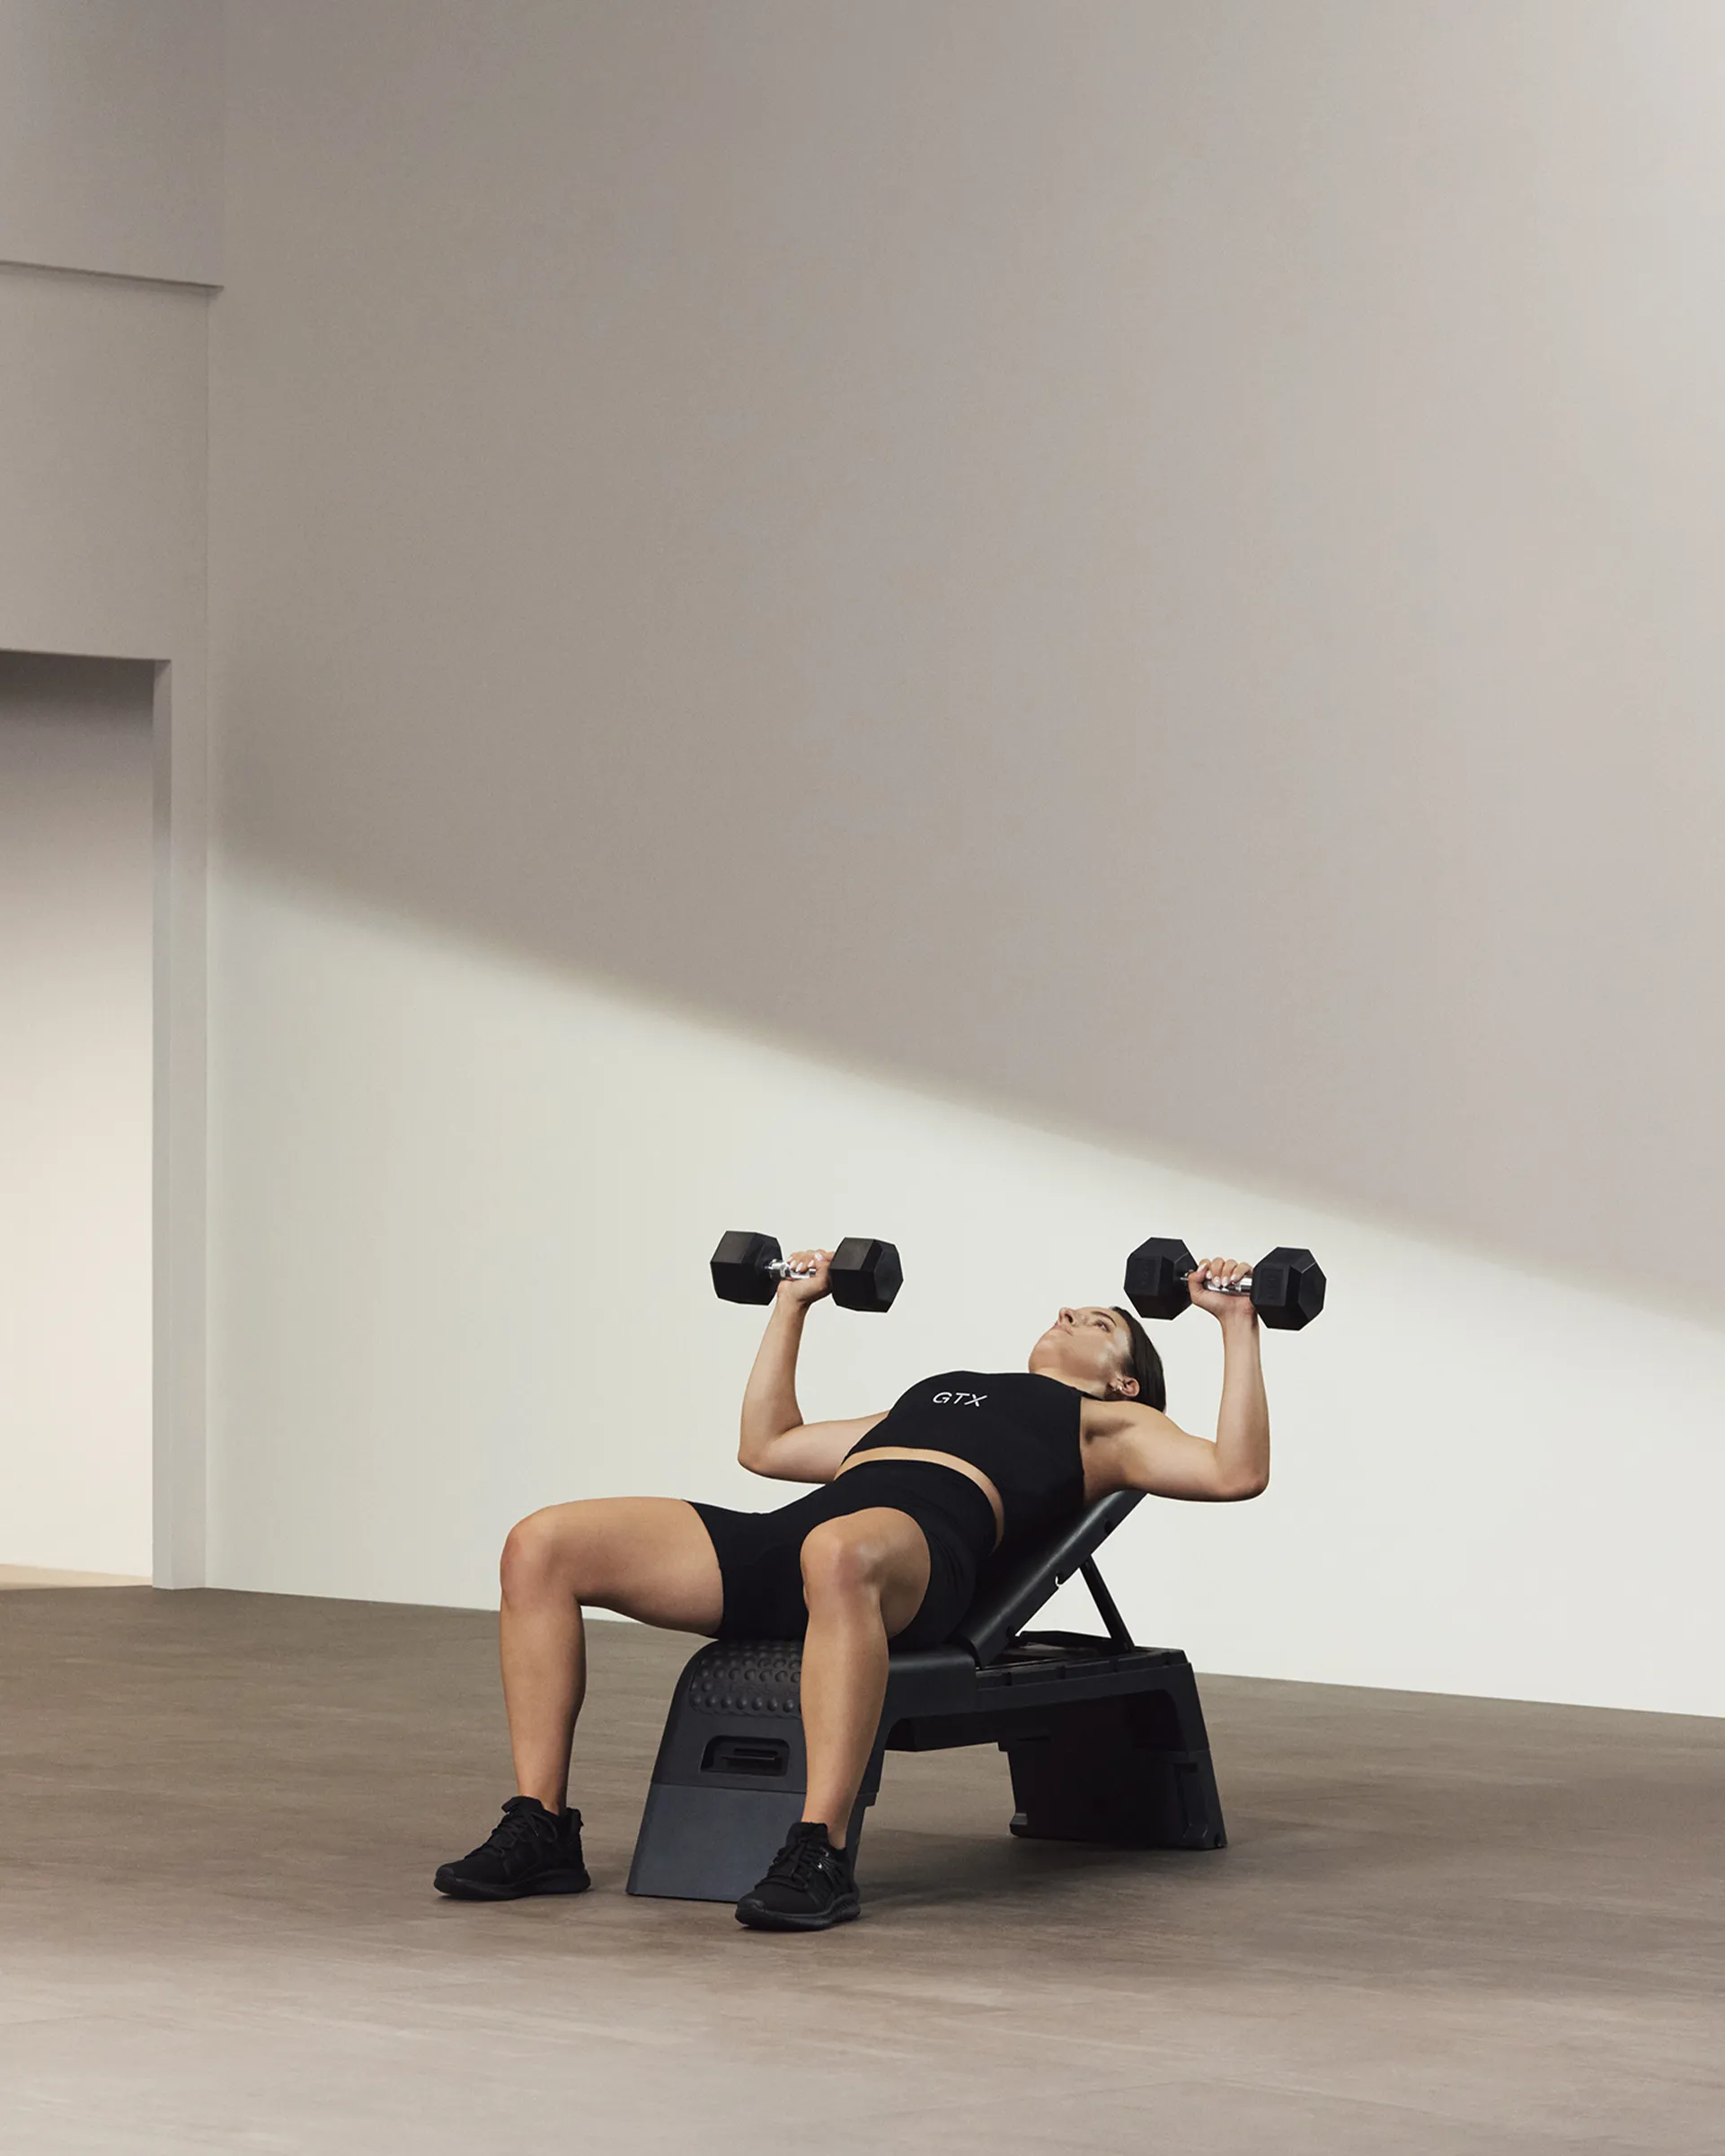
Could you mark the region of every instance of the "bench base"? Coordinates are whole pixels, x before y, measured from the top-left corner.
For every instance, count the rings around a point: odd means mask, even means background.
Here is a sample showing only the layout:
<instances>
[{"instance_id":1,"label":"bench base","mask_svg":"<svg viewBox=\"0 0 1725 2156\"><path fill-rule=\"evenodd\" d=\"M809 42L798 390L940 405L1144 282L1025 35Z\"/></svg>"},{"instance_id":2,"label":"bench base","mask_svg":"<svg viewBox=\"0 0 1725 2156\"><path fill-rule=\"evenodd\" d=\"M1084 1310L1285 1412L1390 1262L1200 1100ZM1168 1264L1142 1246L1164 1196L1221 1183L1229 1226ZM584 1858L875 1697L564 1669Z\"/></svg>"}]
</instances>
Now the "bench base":
<instances>
[{"instance_id":1,"label":"bench base","mask_svg":"<svg viewBox=\"0 0 1725 2156\"><path fill-rule=\"evenodd\" d=\"M1185 1654L1053 1632L1024 1635L983 1668L960 1647L892 1655L880 1727L848 1830L854 1848L877 1791L887 1750L924 1751L993 1742L1007 1754L1016 1808L1009 1831L1022 1837L1091 1842L1125 1847L1220 1848L1226 1842L1195 1679ZM700 1648L681 1673L667 1720L636 1843L628 1892L681 1899L734 1901L761 1877L802 1807L807 1770L799 1702L801 1642L720 1642Z\"/></svg>"}]
</instances>

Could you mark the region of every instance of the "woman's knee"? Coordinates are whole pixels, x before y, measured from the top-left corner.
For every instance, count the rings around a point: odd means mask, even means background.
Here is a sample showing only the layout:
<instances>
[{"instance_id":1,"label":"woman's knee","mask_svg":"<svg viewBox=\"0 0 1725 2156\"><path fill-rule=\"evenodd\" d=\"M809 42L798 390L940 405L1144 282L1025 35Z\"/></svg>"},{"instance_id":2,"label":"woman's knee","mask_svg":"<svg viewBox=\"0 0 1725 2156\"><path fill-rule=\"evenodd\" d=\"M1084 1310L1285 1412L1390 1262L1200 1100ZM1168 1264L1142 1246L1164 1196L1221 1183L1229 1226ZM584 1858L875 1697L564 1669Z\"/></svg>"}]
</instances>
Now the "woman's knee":
<instances>
[{"instance_id":1,"label":"woman's knee","mask_svg":"<svg viewBox=\"0 0 1725 2156\"><path fill-rule=\"evenodd\" d=\"M519 1520L507 1536L500 1558L500 1577L504 1595L511 1600L553 1590L568 1590L573 1587L573 1541L556 1517L557 1508L547 1508Z\"/></svg>"},{"instance_id":2,"label":"woman's knee","mask_svg":"<svg viewBox=\"0 0 1725 2156\"><path fill-rule=\"evenodd\" d=\"M801 1571L807 1597L878 1598L885 1574L888 1556L880 1537L853 1519L840 1518L822 1523L811 1530L801 1545Z\"/></svg>"}]
</instances>

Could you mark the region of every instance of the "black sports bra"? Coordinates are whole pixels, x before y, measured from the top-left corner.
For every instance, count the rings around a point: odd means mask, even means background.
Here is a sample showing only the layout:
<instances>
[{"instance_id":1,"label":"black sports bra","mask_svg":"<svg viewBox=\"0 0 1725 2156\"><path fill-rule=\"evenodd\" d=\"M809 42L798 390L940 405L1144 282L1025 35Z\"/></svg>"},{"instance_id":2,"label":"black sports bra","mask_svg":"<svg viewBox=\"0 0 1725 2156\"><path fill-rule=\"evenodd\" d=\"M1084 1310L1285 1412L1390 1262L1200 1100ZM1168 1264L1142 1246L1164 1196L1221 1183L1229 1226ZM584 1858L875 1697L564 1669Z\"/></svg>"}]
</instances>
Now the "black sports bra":
<instances>
[{"instance_id":1,"label":"black sports bra","mask_svg":"<svg viewBox=\"0 0 1725 2156\"><path fill-rule=\"evenodd\" d=\"M901 1447L945 1453L978 1469L998 1490L1004 1514L1002 1548L1054 1525L1084 1507L1084 1476L1080 1430L1084 1394L1055 1378L1023 1373L1000 1374L958 1371L925 1379L904 1393L882 1421L847 1453L846 1459L873 1448Z\"/></svg>"}]
</instances>

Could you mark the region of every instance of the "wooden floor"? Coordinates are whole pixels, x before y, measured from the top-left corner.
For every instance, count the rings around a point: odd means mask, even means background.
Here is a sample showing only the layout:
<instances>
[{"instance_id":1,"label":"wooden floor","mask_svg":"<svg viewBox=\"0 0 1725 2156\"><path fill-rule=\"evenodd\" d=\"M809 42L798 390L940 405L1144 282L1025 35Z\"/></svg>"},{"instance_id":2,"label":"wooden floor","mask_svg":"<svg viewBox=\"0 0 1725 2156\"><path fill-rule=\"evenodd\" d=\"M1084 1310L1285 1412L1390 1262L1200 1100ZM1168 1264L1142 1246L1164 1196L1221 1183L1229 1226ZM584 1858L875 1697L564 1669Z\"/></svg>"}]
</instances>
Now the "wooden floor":
<instances>
[{"instance_id":1,"label":"wooden floor","mask_svg":"<svg viewBox=\"0 0 1725 2156\"><path fill-rule=\"evenodd\" d=\"M1215 1679L1204 1684L1232 1844L1225 1852L1128 1854L1012 1842L1004 1763L995 1752L894 1757L862 1849L863 1921L812 1939L747 1933L723 1907L629 1900L621 1888L666 1696L690 1641L595 1626L595 1694L578 1775L596 1886L588 1896L489 1907L443 1903L429 1887L433 1866L482 1838L509 1788L490 1620L467 1613L225 1595L24 1589L0 1602L0 2143L25 2156L196 2151L484 2156L508 2152L836 2151L1011 2156L1060 2150L1263 2156L1535 2156L1725 2149L1725 1723Z\"/></svg>"},{"instance_id":2,"label":"wooden floor","mask_svg":"<svg viewBox=\"0 0 1725 2156\"><path fill-rule=\"evenodd\" d=\"M13 1565L0 1565L0 1591L21 1588L137 1586L149 1585L147 1578L136 1576L88 1572Z\"/></svg>"}]
</instances>

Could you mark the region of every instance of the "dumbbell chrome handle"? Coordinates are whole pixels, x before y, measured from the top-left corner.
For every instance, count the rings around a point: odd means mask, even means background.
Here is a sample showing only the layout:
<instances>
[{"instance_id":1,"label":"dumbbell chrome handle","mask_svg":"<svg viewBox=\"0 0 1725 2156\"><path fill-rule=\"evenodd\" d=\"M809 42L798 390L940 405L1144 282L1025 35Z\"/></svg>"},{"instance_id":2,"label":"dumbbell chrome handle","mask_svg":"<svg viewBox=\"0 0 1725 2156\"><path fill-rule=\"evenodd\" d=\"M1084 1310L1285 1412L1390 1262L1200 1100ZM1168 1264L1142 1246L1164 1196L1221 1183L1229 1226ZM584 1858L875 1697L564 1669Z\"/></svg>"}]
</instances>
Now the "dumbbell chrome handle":
<instances>
[{"instance_id":1,"label":"dumbbell chrome handle","mask_svg":"<svg viewBox=\"0 0 1725 2156\"><path fill-rule=\"evenodd\" d=\"M1253 1283L1252 1275L1247 1276L1238 1282L1211 1284L1207 1278L1201 1283L1208 1292L1229 1295L1249 1295ZM1200 1277L1196 1272L1178 1276L1181 1281L1189 1283Z\"/></svg>"},{"instance_id":2,"label":"dumbbell chrome handle","mask_svg":"<svg viewBox=\"0 0 1725 2156\"><path fill-rule=\"evenodd\" d=\"M812 1277L817 1268L811 1263L800 1263L782 1258L768 1262L763 1269L779 1279Z\"/></svg>"}]
</instances>

